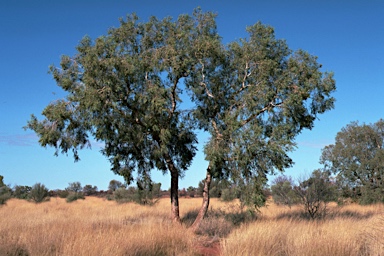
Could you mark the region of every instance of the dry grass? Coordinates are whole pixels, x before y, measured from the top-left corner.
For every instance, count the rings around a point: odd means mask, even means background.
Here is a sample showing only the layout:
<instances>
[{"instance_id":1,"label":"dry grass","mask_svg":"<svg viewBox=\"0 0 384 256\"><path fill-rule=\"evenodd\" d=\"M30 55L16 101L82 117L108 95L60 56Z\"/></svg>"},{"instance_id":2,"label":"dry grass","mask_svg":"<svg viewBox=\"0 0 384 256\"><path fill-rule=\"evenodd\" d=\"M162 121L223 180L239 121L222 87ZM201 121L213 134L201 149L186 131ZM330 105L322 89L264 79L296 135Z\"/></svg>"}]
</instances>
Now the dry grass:
<instances>
[{"instance_id":1,"label":"dry grass","mask_svg":"<svg viewBox=\"0 0 384 256\"><path fill-rule=\"evenodd\" d=\"M331 206L328 216L325 220L317 221L311 221L302 217L301 209L281 207L272 204L269 207L262 209L262 216L255 222L246 224L241 227L230 234L226 239L222 240L222 251L223 255L293 255L298 256L319 255L336 255L340 256L344 255L348 256L357 255L384 255L384 205L368 206L364 206L352 205L341 208L335 206Z\"/></svg>"},{"instance_id":2,"label":"dry grass","mask_svg":"<svg viewBox=\"0 0 384 256\"><path fill-rule=\"evenodd\" d=\"M180 200L181 216L184 220L184 225L176 225L170 222L170 199L162 199L155 206L149 207L137 205L132 203L122 204L97 198L88 197L84 200L66 204L65 199L53 198L48 202L37 204L15 199L8 201L7 205L0 207L0 255L198 255L197 244L207 242L206 235L211 236L212 241L220 241L222 255L384 255L384 206L347 206L340 209L333 205L328 219L320 221L310 221L302 218L299 208L289 208L272 205L262 209L261 215L254 221L245 220L235 205L212 200L209 216L203 223L201 231L205 238L192 234L187 228L193 218L193 214L201 205L201 198Z\"/></svg>"},{"instance_id":3,"label":"dry grass","mask_svg":"<svg viewBox=\"0 0 384 256\"><path fill-rule=\"evenodd\" d=\"M185 227L172 224L169 220L169 200L162 200L154 207L146 207L134 204L121 204L96 198L89 197L84 200L74 202L70 204L66 203L64 199L54 198L49 202L38 204L29 203L25 201L13 199L7 202L7 205L0 208L0 255L41 255L194 255L193 236Z\"/></svg>"}]
</instances>

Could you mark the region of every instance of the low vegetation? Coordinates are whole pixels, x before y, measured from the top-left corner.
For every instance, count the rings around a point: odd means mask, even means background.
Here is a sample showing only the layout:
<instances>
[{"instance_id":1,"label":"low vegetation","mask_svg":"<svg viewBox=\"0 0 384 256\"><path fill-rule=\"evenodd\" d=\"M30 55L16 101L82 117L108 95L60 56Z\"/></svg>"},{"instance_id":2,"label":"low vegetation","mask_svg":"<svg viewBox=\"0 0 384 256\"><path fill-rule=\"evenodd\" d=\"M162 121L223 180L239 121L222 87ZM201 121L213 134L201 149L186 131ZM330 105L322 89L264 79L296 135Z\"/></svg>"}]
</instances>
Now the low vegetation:
<instances>
[{"instance_id":1,"label":"low vegetation","mask_svg":"<svg viewBox=\"0 0 384 256\"><path fill-rule=\"evenodd\" d=\"M301 206L293 205L291 208L268 201L266 207L261 208L259 214L253 215L246 211L241 210L237 201L225 202L218 199L213 199L207 216L196 235L188 229L201 204L201 198L181 198L183 206L180 210L182 226L171 222L168 199L161 199L152 206L141 205L133 203L120 204L103 198L90 197L68 204L64 198L54 197L49 201L39 204L14 198L7 201L6 205L0 206L0 255L203 255L205 247L217 247L216 254L229 255L382 255L384 251L384 204L365 206L354 204L340 207L333 203L329 204L327 218L319 220L312 220L304 217Z\"/></svg>"}]
</instances>

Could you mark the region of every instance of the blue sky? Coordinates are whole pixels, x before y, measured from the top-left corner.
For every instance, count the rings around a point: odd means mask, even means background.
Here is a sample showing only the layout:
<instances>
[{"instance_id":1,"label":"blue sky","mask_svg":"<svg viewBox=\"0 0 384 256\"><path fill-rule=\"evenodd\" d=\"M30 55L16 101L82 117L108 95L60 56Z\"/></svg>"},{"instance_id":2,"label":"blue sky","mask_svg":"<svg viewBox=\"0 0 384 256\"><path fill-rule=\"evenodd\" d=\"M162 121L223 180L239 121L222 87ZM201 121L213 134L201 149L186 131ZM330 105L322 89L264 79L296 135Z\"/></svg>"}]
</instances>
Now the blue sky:
<instances>
[{"instance_id":1,"label":"blue sky","mask_svg":"<svg viewBox=\"0 0 384 256\"><path fill-rule=\"evenodd\" d=\"M50 189L62 189L68 186L68 182L80 181L82 185L90 184L102 189L106 189L110 180L114 179L123 180L111 172L108 160L99 153L99 145L95 142L91 150L85 150L80 153L81 161L74 164L73 157L64 155L54 156L54 149L39 147L36 136L31 132L22 129L32 113L39 115L45 106L52 101L65 96L48 73L48 66L52 64L58 65L62 54L71 55L75 54L75 47L83 36L88 35L93 39L106 33L109 28L119 26L118 18L134 12L145 22L151 14L161 18L167 16L177 17L181 13L191 13L195 7L201 6L204 11L212 11L218 13L217 22L219 32L225 43L247 36L244 28L259 21L275 28L276 37L285 39L290 47L295 50L301 48L318 57L318 61L323 65L323 71L334 71L337 87L335 109L321 116L311 131L305 131L297 137L298 150L290 154L296 164L285 173L297 178L320 167L319 158L323 147L334 142L334 138L339 130L352 121L372 123L384 117L384 1L326 0L322 1L308 0L229 1L209 0L202 1L192 0L132 1L102 0L75 0L60 1L38 0L0 0L0 175L4 175L4 181L12 186L17 185L32 185L37 182L43 183ZM206 134L199 133L200 150L186 175L180 182L180 187L196 186L204 177L207 164L201 151ZM154 172L153 179L163 184L162 189L169 189L169 175L164 176L159 172Z\"/></svg>"}]
</instances>

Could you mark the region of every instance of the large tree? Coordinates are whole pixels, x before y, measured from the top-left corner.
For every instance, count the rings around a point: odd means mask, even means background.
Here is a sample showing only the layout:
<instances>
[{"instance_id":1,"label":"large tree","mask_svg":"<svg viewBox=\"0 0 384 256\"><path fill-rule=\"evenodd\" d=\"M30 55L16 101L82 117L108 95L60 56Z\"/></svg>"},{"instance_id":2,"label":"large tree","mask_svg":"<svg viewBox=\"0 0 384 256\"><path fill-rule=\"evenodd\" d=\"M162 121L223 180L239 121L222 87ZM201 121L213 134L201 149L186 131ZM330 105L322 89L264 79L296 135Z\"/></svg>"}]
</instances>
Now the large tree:
<instances>
[{"instance_id":1,"label":"large tree","mask_svg":"<svg viewBox=\"0 0 384 256\"><path fill-rule=\"evenodd\" d=\"M380 201L384 201L384 120L382 119L373 124L360 124L357 122L353 122L344 127L336 134L335 144L328 145L322 151L322 155L320 161L324 165L325 169L336 174L338 182L345 188L347 187L356 191L362 196L362 203L368 203Z\"/></svg>"},{"instance_id":2,"label":"large tree","mask_svg":"<svg viewBox=\"0 0 384 256\"><path fill-rule=\"evenodd\" d=\"M75 160L79 159L78 150L90 145L92 137L104 143L103 154L109 158L114 172L123 176L129 184L133 179L133 171L137 171L137 176L140 181L150 182L150 170L155 169L165 172L169 171L171 176L171 194L172 216L175 221L179 221L178 179L189 166L195 154L196 136L190 124L187 111L181 107L181 94L183 87L183 79L188 76L196 62L195 51L205 49L205 45L218 40L213 13L206 13L196 10L193 16L181 15L174 21L169 17L162 20L152 17L146 23L139 22L136 15L128 16L126 20L121 19L120 27L109 30L108 35L99 37L94 41L85 36L77 47L77 53L72 57L63 55L60 67L51 66L50 71L59 86L69 94L65 99L56 101L48 105L43 112L45 119L40 121L33 115L26 128L34 130L39 136L39 143L43 146L52 146L63 153L72 150Z\"/></svg>"},{"instance_id":3,"label":"large tree","mask_svg":"<svg viewBox=\"0 0 384 256\"><path fill-rule=\"evenodd\" d=\"M212 177L230 178L238 184L245 186L252 186L254 191L262 191L262 187L267 180L266 174L273 174L276 170L281 171L293 165L293 160L286 154L295 148L295 137L304 129L311 129L318 115L334 107L334 99L331 95L335 88L335 83L332 73L323 73L316 57L302 50L291 51L285 41L274 37L274 29L259 22L247 28L248 37L221 47L212 46L210 50L199 55L199 62L191 76L186 79L186 84L193 92L192 99L197 106L194 112L194 116L201 128L209 132L211 136L205 147L206 158L209 162L207 169L203 203L193 228L196 229L207 211L209 203L209 185ZM258 206L264 203L265 199L257 195L251 195L244 199L246 203Z\"/></svg>"},{"instance_id":4,"label":"large tree","mask_svg":"<svg viewBox=\"0 0 384 256\"><path fill-rule=\"evenodd\" d=\"M334 100L330 95L335 89L335 83L331 74L321 72L316 58L301 50L294 52L290 50L284 40L275 39L273 28L258 23L248 28L249 37L224 46L216 30L215 15L195 10L193 17L182 15L174 21L170 18L159 20L153 16L147 23L139 23L136 16L130 16L117 28L110 30L108 34L93 41L86 36L77 48L78 53L74 57L63 56L60 68L52 66L51 71L58 85L68 92L68 98L49 104L43 112L45 119L40 121L33 115L27 126L40 136L40 145L53 146L64 154L72 150L77 161L78 150L88 145L91 137L105 143L103 153L110 159L113 171L124 176L128 183L132 180L132 172L136 169L139 181L150 180L150 170L157 169L171 174L171 199L173 220L179 220L178 191L178 179L189 166L195 154L196 128L210 132L211 137L204 147L208 165L204 193L203 204L193 228L199 225L209 205L209 187L212 177L220 179L231 179L245 187L252 186L259 192L266 180L266 174L292 166L292 161L286 154L295 147L294 138L305 128L312 128L314 121L318 115L332 108ZM190 97L193 104L180 104L184 89ZM245 199L257 204L264 200L259 197Z\"/></svg>"}]
</instances>

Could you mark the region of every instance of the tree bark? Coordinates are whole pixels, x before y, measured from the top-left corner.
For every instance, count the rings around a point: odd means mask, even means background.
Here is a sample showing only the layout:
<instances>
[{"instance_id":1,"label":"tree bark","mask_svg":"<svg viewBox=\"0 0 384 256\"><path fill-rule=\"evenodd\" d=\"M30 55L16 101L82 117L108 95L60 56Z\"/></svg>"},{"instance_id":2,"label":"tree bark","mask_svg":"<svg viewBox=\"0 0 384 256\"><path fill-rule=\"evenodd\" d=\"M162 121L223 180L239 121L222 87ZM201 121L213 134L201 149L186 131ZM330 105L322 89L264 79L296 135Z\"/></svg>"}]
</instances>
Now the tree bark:
<instances>
[{"instance_id":1,"label":"tree bark","mask_svg":"<svg viewBox=\"0 0 384 256\"><path fill-rule=\"evenodd\" d=\"M165 154L164 158L165 158L169 170L171 175L171 187L170 191L171 203L171 217L174 222L181 223L180 217L179 214L179 209L178 188L179 174L178 170L174 164L169 154Z\"/></svg>"},{"instance_id":2,"label":"tree bark","mask_svg":"<svg viewBox=\"0 0 384 256\"><path fill-rule=\"evenodd\" d=\"M202 221L205 216L208 209L210 200L209 193L210 186L212 178L210 166L207 169L206 175L203 192L203 202L198 214L194 222L190 227L193 232L196 232L200 225Z\"/></svg>"}]
</instances>

